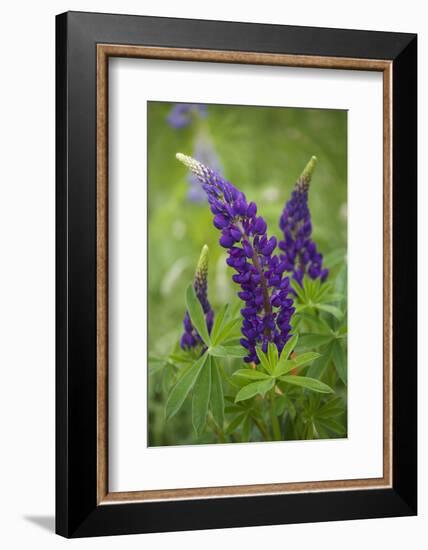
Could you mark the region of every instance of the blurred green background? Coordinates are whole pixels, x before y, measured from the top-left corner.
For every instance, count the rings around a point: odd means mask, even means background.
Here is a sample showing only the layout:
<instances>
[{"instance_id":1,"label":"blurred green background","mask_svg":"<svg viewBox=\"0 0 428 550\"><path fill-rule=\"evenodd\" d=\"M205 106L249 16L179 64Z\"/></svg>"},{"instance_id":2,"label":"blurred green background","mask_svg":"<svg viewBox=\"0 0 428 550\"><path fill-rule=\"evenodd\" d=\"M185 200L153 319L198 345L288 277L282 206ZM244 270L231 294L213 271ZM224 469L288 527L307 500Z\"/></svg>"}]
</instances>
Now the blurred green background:
<instances>
[{"instance_id":1,"label":"blurred green background","mask_svg":"<svg viewBox=\"0 0 428 550\"><path fill-rule=\"evenodd\" d=\"M334 110L208 105L208 115L202 120L195 120L185 128L177 129L170 126L166 120L174 103L148 102L148 282L148 342L150 355L166 357L181 335L185 289L192 280L199 254L204 243L209 246L209 264L208 295L214 309L234 299L238 290L231 279L232 271L225 263L226 253L218 244L219 232L212 224L212 215L206 202L191 202L188 197L189 183L186 168L174 158L177 151L192 156L196 137L201 130L208 136L222 165L224 177L245 193L249 201L255 201L260 215L267 221L269 235L280 237L278 222L283 206L289 198L296 180L312 155L317 155L318 161L309 194L314 239L325 257L328 268L328 254L347 247L347 111ZM162 375L150 377L149 390L149 445L166 445L174 442L191 443L193 435L187 430L185 415L189 414L185 406L182 413L165 426L164 419L165 382Z\"/></svg>"}]
</instances>

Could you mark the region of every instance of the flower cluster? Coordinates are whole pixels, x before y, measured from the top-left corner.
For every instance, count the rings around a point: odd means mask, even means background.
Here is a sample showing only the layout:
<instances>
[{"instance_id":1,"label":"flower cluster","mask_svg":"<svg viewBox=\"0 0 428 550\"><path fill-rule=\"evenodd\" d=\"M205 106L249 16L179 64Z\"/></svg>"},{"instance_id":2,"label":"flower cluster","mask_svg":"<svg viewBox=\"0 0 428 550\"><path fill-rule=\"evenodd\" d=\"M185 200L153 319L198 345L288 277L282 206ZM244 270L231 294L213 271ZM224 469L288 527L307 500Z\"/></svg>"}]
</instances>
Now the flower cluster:
<instances>
[{"instance_id":1,"label":"flower cluster","mask_svg":"<svg viewBox=\"0 0 428 550\"><path fill-rule=\"evenodd\" d=\"M198 298L204 312L208 331L210 333L213 325L214 313L208 300L207 291L208 257L208 247L204 245L200 255L195 273L194 284L193 284L197 298ZM188 312L187 310L183 321L184 331L180 341L181 349L190 349L202 344L202 340L196 330L193 326Z\"/></svg>"},{"instance_id":2,"label":"flower cluster","mask_svg":"<svg viewBox=\"0 0 428 550\"><path fill-rule=\"evenodd\" d=\"M312 157L297 181L290 200L286 204L280 219L279 225L284 237L278 245L283 252L280 260L285 263L286 272L291 272L294 279L301 285L305 274L314 279L320 278L324 282L330 270L322 267L323 256L318 252L315 242L311 238L312 230L311 217L308 205L308 194L309 186L316 163L316 157Z\"/></svg>"},{"instance_id":3,"label":"flower cluster","mask_svg":"<svg viewBox=\"0 0 428 550\"><path fill-rule=\"evenodd\" d=\"M260 345L265 352L269 342L274 342L280 354L290 335L290 320L294 311L293 300L289 297L290 285L288 277L283 275L287 265L274 253L277 244L275 236L268 239L266 221L257 214L257 205L253 202L248 203L244 194L214 171L192 158L178 152L177 159L184 163L197 177L206 193L214 218L213 222L216 228L221 230L220 245L228 250L229 255L227 262L236 272L231 278L242 287L238 295L245 303L245 307L240 311L243 317L241 344L249 351L244 361L259 363L255 347Z\"/></svg>"},{"instance_id":4,"label":"flower cluster","mask_svg":"<svg viewBox=\"0 0 428 550\"><path fill-rule=\"evenodd\" d=\"M174 128L179 129L183 128L189 125L192 121L192 116L195 114L204 118L207 114L207 106L203 104L176 103L170 112L167 118L168 123Z\"/></svg>"}]
</instances>

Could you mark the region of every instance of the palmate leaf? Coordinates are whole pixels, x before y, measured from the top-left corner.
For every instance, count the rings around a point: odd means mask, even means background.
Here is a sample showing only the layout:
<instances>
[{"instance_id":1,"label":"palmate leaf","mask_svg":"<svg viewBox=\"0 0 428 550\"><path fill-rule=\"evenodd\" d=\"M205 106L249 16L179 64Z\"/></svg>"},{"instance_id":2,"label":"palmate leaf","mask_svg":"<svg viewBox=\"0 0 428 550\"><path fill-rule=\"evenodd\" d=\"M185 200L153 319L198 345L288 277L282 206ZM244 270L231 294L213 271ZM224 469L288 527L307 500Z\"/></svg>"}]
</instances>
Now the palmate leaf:
<instances>
[{"instance_id":1,"label":"palmate leaf","mask_svg":"<svg viewBox=\"0 0 428 550\"><path fill-rule=\"evenodd\" d=\"M309 377L320 379L324 372L331 358L331 352L334 341L333 339L328 345L321 348L321 356L314 361L305 374Z\"/></svg>"},{"instance_id":2,"label":"palmate leaf","mask_svg":"<svg viewBox=\"0 0 428 550\"><path fill-rule=\"evenodd\" d=\"M236 330L243 319L239 318L234 318L229 320L224 321L222 326L220 329L215 341L215 344L223 344L227 340L240 333Z\"/></svg>"},{"instance_id":3,"label":"palmate leaf","mask_svg":"<svg viewBox=\"0 0 428 550\"><path fill-rule=\"evenodd\" d=\"M192 323L198 333L206 345L209 346L210 344L210 338L209 336L204 313L201 305L197 297L194 289L192 283L187 287L186 294L186 306Z\"/></svg>"},{"instance_id":4,"label":"palmate leaf","mask_svg":"<svg viewBox=\"0 0 428 550\"><path fill-rule=\"evenodd\" d=\"M267 355L270 366L270 372L274 372L273 371L276 366L278 362L278 350L276 344L275 344L271 341L268 345Z\"/></svg>"},{"instance_id":5,"label":"palmate leaf","mask_svg":"<svg viewBox=\"0 0 428 550\"><path fill-rule=\"evenodd\" d=\"M326 402L317 409L316 413L316 417L321 419L326 418L331 418L336 417L342 415L345 411L345 407L344 403L340 397L333 397Z\"/></svg>"},{"instance_id":6,"label":"palmate leaf","mask_svg":"<svg viewBox=\"0 0 428 550\"><path fill-rule=\"evenodd\" d=\"M215 316L213 325L211 333L211 340L214 345L217 344L217 340L220 332L225 320L229 307L226 303L217 313Z\"/></svg>"},{"instance_id":7,"label":"palmate leaf","mask_svg":"<svg viewBox=\"0 0 428 550\"><path fill-rule=\"evenodd\" d=\"M236 357L241 358L246 356L247 352L242 346L226 345L219 345L208 348L208 352L211 356L224 358L229 357Z\"/></svg>"},{"instance_id":8,"label":"palmate leaf","mask_svg":"<svg viewBox=\"0 0 428 550\"><path fill-rule=\"evenodd\" d=\"M322 428L326 429L330 432L334 434L342 436L346 434L346 427L341 423L334 418L324 419L317 418L314 421L316 425L317 429Z\"/></svg>"},{"instance_id":9,"label":"palmate leaf","mask_svg":"<svg viewBox=\"0 0 428 550\"><path fill-rule=\"evenodd\" d=\"M298 340L298 336L294 335L285 345L281 353L279 360L276 364L273 369L274 376L278 376L283 373L282 371L286 368L287 360L297 344Z\"/></svg>"},{"instance_id":10,"label":"palmate leaf","mask_svg":"<svg viewBox=\"0 0 428 550\"><path fill-rule=\"evenodd\" d=\"M278 363L276 370L274 372L274 376L277 377L284 375L293 370L307 366L311 363L316 359L320 357L320 354L315 352L308 352L298 356L292 360L290 360Z\"/></svg>"},{"instance_id":11,"label":"palmate leaf","mask_svg":"<svg viewBox=\"0 0 428 550\"><path fill-rule=\"evenodd\" d=\"M340 321L343 317L343 314L341 310L335 306L327 304L318 303L313 306L320 310L329 313L334 316L334 317Z\"/></svg>"},{"instance_id":12,"label":"palmate leaf","mask_svg":"<svg viewBox=\"0 0 428 550\"><path fill-rule=\"evenodd\" d=\"M327 322L327 321L318 316L308 312L303 312L298 315L302 321L304 321L314 329L306 332L323 334L327 335L332 333L332 328Z\"/></svg>"},{"instance_id":13,"label":"palmate leaf","mask_svg":"<svg viewBox=\"0 0 428 550\"><path fill-rule=\"evenodd\" d=\"M254 369L249 368L247 369L240 369L234 372L233 375L236 376L240 376L247 379L254 380L265 380L270 378L270 376L269 375L262 372Z\"/></svg>"},{"instance_id":14,"label":"palmate leaf","mask_svg":"<svg viewBox=\"0 0 428 550\"><path fill-rule=\"evenodd\" d=\"M274 383L274 379L270 378L269 379L251 383L243 387L238 393L235 398L235 402L246 400L257 395L263 396L273 387Z\"/></svg>"},{"instance_id":15,"label":"palmate leaf","mask_svg":"<svg viewBox=\"0 0 428 550\"><path fill-rule=\"evenodd\" d=\"M321 393L334 393L334 390L329 386L318 380L312 378L300 376L287 375L279 377L280 380L289 384L299 386L309 390Z\"/></svg>"},{"instance_id":16,"label":"palmate leaf","mask_svg":"<svg viewBox=\"0 0 428 550\"><path fill-rule=\"evenodd\" d=\"M208 411L208 407L211 395L211 359L208 357L200 372L194 385L192 404L192 420L193 426L197 434L201 432L205 425Z\"/></svg>"},{"instance_id":17,"label":"palmate leaf","mask_svg":"<svg viewBox=\"0 0 428 550\"><path fill-rule=\"evenodd\" d=\"M206 353L197 360L197 361L188 367L186 367L186 372L181 376L176 384L172 389L168 397L166 404L166 416L167 420L176 414L183 404L187 396L193 387L199 375L201 370L204 366L208 356Z\"/></svg>"},{"instance_id":18,"label":"palmate leaf","mask_svg":"<svg viewBox=\"0 0 428 550\"><path fill-rule=\"evenodd\" d=\"M223 389L220 372L217 363L216 359L213 357L208 358L211 362L211 409L214 419L221 428L223 427L224 419L224 412L225 406Z\"/></svg>"},{"instance_id":19,"label":"palmate leaf","mask_svg":"<svg viewBox=\"0 0 428 550\"><path fill-rule=\"evenodd\" d=\"M290 279L290 283L297 296L300 300L300 301L304 303L305 301L305 293L303 289L298 282L293 279Z\"/></svg>"},{"instance_id":20,"label":"palmate leaf","mask_svg":"<svg viewBox=\"0 0 428 550\"><path fill-rule=\"evenodd\" d=\"M298 349L301 350L312 349L324 345L328 343L334 339L334 334L325 334L307 333L300 336L298 344Z\"/></svg>"},{"instance_id":21,"label":"palmate leaf","mask_svg":"<svg viewBox=\"0 0 428 550\"><path fill-rule=\"evenodd\" d=\"M271 373L271 368L269 360L267 354L264 353L261 348L257 347L256 348L256 352L262 366L270 375Z\"/></svg>"}]
</instances>

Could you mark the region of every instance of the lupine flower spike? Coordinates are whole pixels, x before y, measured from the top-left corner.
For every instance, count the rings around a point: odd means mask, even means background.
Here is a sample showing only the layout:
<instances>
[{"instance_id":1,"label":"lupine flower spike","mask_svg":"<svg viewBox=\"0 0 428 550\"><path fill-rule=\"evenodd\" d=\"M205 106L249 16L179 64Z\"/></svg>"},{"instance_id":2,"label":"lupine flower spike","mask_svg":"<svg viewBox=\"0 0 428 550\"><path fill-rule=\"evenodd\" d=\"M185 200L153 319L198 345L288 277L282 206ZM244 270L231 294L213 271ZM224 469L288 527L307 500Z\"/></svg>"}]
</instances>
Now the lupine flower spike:
<instances>
[{"instance_id":1,"label":"lupine flower spike","mask_svg":"<svg viewBox=\"0 0 428 550\"><path fill-rule=\"evenodd\" d=\"M290 200L286 204L280 219L279 226L283 233L283 237L278 246L283 252L281 259L285 264L286 271L292 273L293 278L301 285L305 274L314 279L319 278L323 283L326 279L330 270L322 267L323 256L318 251L315 243L311 238L312 230L311 217L308 205L308 191L317 160L314 155L306 166L296 183Z\"/></svg>"},{"instance_id":2,"label":"lupine flower spike","mask_svg":"<svg viewBox=\"0 0 428 550\"><path fill-rule=\"evenodd\" d=\"M207 245L204 245L200 255L195 273L194 282L194 287L196 295L200 302L205 315L206 323L209 334L212 329L214 314L208 299L207 292L208 256L208 249ZM188 312L186 312L183 322L184 330L180 343L182 349L190 349L202 344L202 340L193 326Z\"/></svg>"},{"instance_id":3,"label":"lupine flower spike","mask_svg":"<svg viewBox=\"0 0 428 550\"><path fill-rule=\"evenodd\" d=\"M207 114L207 105L202 104L176 103L168 115L167 120L171 127L178 129L184 128L189 125L192 121L192 116L196 114L198 116L205 117Z\"/></svg>"},{"instance_id":4,"label":"lupine flower spike","mask_svg":"<svg viewBox=\"0 0 428 550\"><path fill-rule=\"evenodd\" d=\"M191 157L178 153L176 158L187 166L198 179L206 193L214 218L214 226L221 231L220 245L228 250L229 256L227 262L236 272L231 279L242 287L238 295L245 303L245 307L240 310L243 318L241 343L248 351L245 362L259 362L256 352L256 346L261 346L266 353L269 341L275 343L280 354L290 335L290 320L294 311L293 300L289 297L290 285L288 277L284 276L286 265L274 252L277 245L275 236L268 239L266 222L261 216L257 216L257 205L253 202L248 203L244 194L216 172Z\"/></svg>"}]
</instances>

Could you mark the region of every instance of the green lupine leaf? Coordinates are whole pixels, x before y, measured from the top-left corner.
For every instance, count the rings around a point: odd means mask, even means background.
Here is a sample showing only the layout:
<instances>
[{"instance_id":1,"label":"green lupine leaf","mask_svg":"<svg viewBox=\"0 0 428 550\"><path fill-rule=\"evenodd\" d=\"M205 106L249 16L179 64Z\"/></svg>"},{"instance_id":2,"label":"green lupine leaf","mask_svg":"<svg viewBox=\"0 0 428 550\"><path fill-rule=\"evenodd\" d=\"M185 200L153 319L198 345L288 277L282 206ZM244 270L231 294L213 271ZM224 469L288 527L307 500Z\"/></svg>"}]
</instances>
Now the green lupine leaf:
<instances>
[{"instance_id":1,"label":"green lupine leaf","mask_svg":"<svg viewBox=\"0 0 428 550\"><path fill-rule=\"evenodd\" d=\"M326 301L326 298L325 298L332 289L331 285L327 283L323 283L317 290L316 294L313 298L313 301L316 302L322 303Z\"/></svg>"},{"instance_id":2,"label":"green lupine leaf","mask_svg":"<svg viewBox=\"0 0 428 550\"><path fill-rule=\"evenodd\" d=\"M214 345L217 343L217 339L219 335L220 331L223 326L229 306L226 303L219 311L215 316L213 325L211 333L211 338L212 342Z\"/></svg>"},{"instance_id":3,"label":"green lupine leaf","mask_svg":"<svg viewBox=\"0 0 428 550\"><path fill-rule=\"evenodd\" d=\"M208 348L208 353L215 357L245 357L248 352L241 346L232 346L219 345Z\"/></svg>"},{"instance_id":4,"label":"green lupine leaf","mask_svg":"<svg viewBox=\"0 0 428 550\"><path fill-rule=\"evenodd\" d=\"M294 368L299 368L313 362L313 361L321 356L319 353L315 352L308 352L299 355L292 360L294 364Z\"/></svg>"},{"instance_id":5,"label":"green lupine leaf","mask_svg":"<svg viewBox=\"0 0 428 550\"><path fill-rule=\"evenodd\" d=\"M270 376L269 375L262 372L254 369L249 368L247 369L240 369L234 372L233 375L236 376L240 376L248 379L257 380L265 380L270 378Z\"/></svg>"},{"instance_id":6,"label":"green lupine leaf","mask_svg":"<svg viewBox=\"0 0 428 550\"><path fill-rule=\"evenodd\" d=\"M337 334L337 336L341 338L342 338L347 335L347 325L343 325L338 329Z\"/></svg>"},{"instance_id":7,"label":"green lupine leaf","mask_svg":"<svg viewBox=\"0 0 428 550\"><path fill-rule=\"evenodd\" d=\"M283 374L283 370L288 368L288 362L287 360L290 355L295 347L298 341L298 336L294 335L285 345L281 353L279 360L276 365L275 369L273 371L273 376L277 377Z\"/></svg>"},{"instance_id":8,"label":"green lupine leaf","mask_svg":"<svg viewBox=\"0 0 428 550\"><path fill-rule=\"evenodd\" d=\"M299 299L303 302L305 302L305 294L303 289L298 282L293 279L291 279L290 282L293 289L296 293Z\"/></svg>"},{"instance_id":9,"label":"green lupine leaf","mask_svg":"<svg viewBox=\"0 0 428 550\"><path fill-rule=\"evenodd\" d=\"M261 364L266 371L270 374L271 374L271 369L269 361L267 355L263 352L261 348L257 347L256 348L256 352Z\"/></svg>"},{"instance_id":10,"label":"green lupine leaf","mask_svg":"<svg viewBox=\"0 0 428 550\"><path fill-rule=\"evenodd\" d=\"M327 385L320 381L312 378L300 376L287 375L285 376L281 376L280 380L287 383L305 388L316 392L323 393L334 393L334 390Z\"/></svg>"},{"instance_id":11,"label":"green lupine leaf","mask_svg":"<svg viewBox=\"0 0 428 550\"><path fill-rule=\"evenodd\" d=\"M324 304L316 303L315 307L320 310L329 313L335 317L336 319L340 320L343 318L343 314L340 309L335 306Z\"/></svg>"},{"instance_id":12,"label":"green lupine leaf","mask_svg":"<svg viewBox=\"0 0 428 550\"><path fill-rule=\"evenodd\" d=\"M269 391L273 386L274 384L274 379L269 379L258 382L251 383L243 387L238 393L235 398L235 402L246 400L256 395L260 395L264 396L268 390Z\"/></svg>"},{"instance_id":13,"label":"green lupine leaf","mask_svg":"<svg viewBox=\"0 0 428 550\"><path fill-rule=\"evenodd\" d=\"M274 372L274 376L279 377L286 374L294 369L300 368L312 362L316 359L320 357L320 354L315 352L308 352L298 356L292 360L287 361L281 364L281 367Z\"/></svg>"},{"instance_id":14,"label":"green lupine leaf","mask_svg":"<svg viewBox=\"0 0 428 550\"><path fill-rule=\"evenodd\" d=\"M207 328L205 316L201 305L197 297L194 289L191 283L187 288L186 293L186 306L192 323L198 333L206 345L209 346L210 344L210 339Z\"/></svg>"},{"instance_id":15,"label":"green lupine leaf","mask_svg":"<svg viewBox=\"0 0 428 550\"><path fill-rule=\"evenodd\" d=\"M200 433L205 426L208 412L208 407L211 394L211 359L208 358L202 368L194 385L192 404L192 422L196 433Z\"/></svg>"},{"instance_id":16,"label":"green lupine leaf","mask_svg":"<svg viewBox=\"0 0 428 550\"><path fill-rule=\"evenodd\" d=\"M221 345L224 346L241 346L239 337L235 338L229 338L223 341Z\"/></svg>"},{"instance_id":17,"label":"green lupine leaf","mask_svg":"<svg viewBox=\"0 0 428 550\"><path fill-rule=\"evenodd\" d=\"M323 334L327 335L332 333L332 329L327 322L323 319L311 313L300 313L299 315L303 321L305 321L311 325L316 328L315 333Z\"/></svg>"},{"instance_id":18,"label":"green lupine leaf","mask_svg":"<svg viewBox=\"0 0 428 550\"><path fill-rule=\"evenodd\" d=\"M313 286L312 281L309 277L305 276L303 279L303 288L305 295L305 301L311 301L312 298L314 294L314 290Z\"/></svg>"},{"instance_id":19,"label":"green lupine leaf","mask_svg":"<svg viewBox=\"0 0 428 550\"><path fill-rule=\"evenodd\" d=\"M307 333L300 336L298 344L298 349L313 349L330 342L334 338L334 334L325 334Z\"/></svg>"},{"instance_id":20,"label":"green lupine leaf","mask_svg":"<svg viewBox=\"0 0 428 550\"><path fill-rule=\"evenodd\" d=\"M240 318L235 318L223 323L223 326L222 326L216 339L216 345L222 343L233 335L234 331L237 327L241 320Z\"/></svg>"},{"instance_id":21,"label":"green lupine leaf","mask_svg":"<svg viewBox=\"0 0 428 550\"><path fill-rule=\"evenodd\" d=\"M332 432L340 435L344 435L346 432L346 427L335 419L333 418L328 418L330 419L326 419L318 420L318 423Z\"/></svg>"},{"instance_id":22,"label":"green lupine leaf","mask_svg":"<svg viewBox=\"0 0 428 550\"><path fill-rule=\"evenodd\" d=\"M276 367L276 368L272 374L272 376L276 378L280 376L285 374L290 371L295 367L294 361L290 360L281 360L281 358Z\"/></svg>"},{"instance_id":23,"label":"green lupine leaf","mask_svg":"<svg viewBox=\"0 0 428 550\"><path fill-rule=\"evenodd\" d=\"M283 366L296 346L298 341L298 335L294 335L285 345L281 353L281 355L277 365L278 370L283 368Z\"/></svg>"},{"instance_id":24,"label":"green lupine leaf","mask_svg":"<svg viewBox=\"0 0 428 550\"><path fill-rule=\"evenodd\" d=\"M268 347L267 354L271 370L271 372L273 371L278 361L278 351L277 347L274 343L270 342L269 341Z\"/></svg>"},{"instance_id":25,"label":"green lupine leaf","mask_svg":"<svg viewBox=\"0 0 428 550\"><path fill-rule=\"evenodd\" d=\"M220 372L215 358L211 357L209 359L211 362L211 408L213 416L218 425L222 428L224 421L224 408L225 403L222 382Z\"/></svg>"},{"instance_id":26,"label":"green lupine leaf","mask_svg":"<svg viewBox=\"0 0 428 550\"><path fill-rule=\"evenodd\" d=\"M243 414L239 415L232 420L226 429L225 432L226 435L230 435L237 430L242 422L243 422L247 415L247 413L241 413Z\"/></svg>"},{"instance_id":27,"label":"green lupine leaf","mask_svg":"<svg viewBox=\"0 0 428 550\"><path fill-rule=\"evenodd\" d=\"M346 386L347 383L347 361L346 354L342 346L338 340L335 340L332 347L332 359L334 363L337 373L339 377Z\"/></svg>"},{"instance_id":28,"label":"green lupine leaf","mask_svg":"<svg viewBox=\"0 0 428 550\"><path fill-rule=\"evenodd\" d=\"M331 358L331 351L334 340L333 340L324 348L323 346L321 356L313 362L306 373L306 375L313 378L320 379Z\"/></svg>"},{"instance_id":29,"label":"green lupine leaf","mask_svg":"<svg viewBox=\"0 0 428 550\"><path fill-rule=\"evenodd\" d=\"M199 358L196 362L189 366L186 371L181 377L172 389L168 397L166 405L166 416L167 420L176 414L183 404L187 396L193 387L207 359L208 355L206 353Z\"/></svg>"},{"instance_id":30,"label":"green lupine leaf","mask_svg":"<svg viewBox=\"0 0 428 550\"><path fill-rule=\"evenodd\" d=\"M339 293L330 293L325 296L324 297L324 302L328 303L333 302L339 302L345 299L345 297L343 294Z\"/></svg>"},{"instance_id":31,"label":"green lupine leaf","mask_svg":"<svg viewBox=\"0 0 428 550\"><path fill-rule=\"evenodd\" d=\"M316 414L317 418L323 419L324 418L328 418L335 417L339 416L343 414L345 410L344 403L340 397L336 397L331 399L324 404L317 410Z\"/></svg>"}]
</instances>

